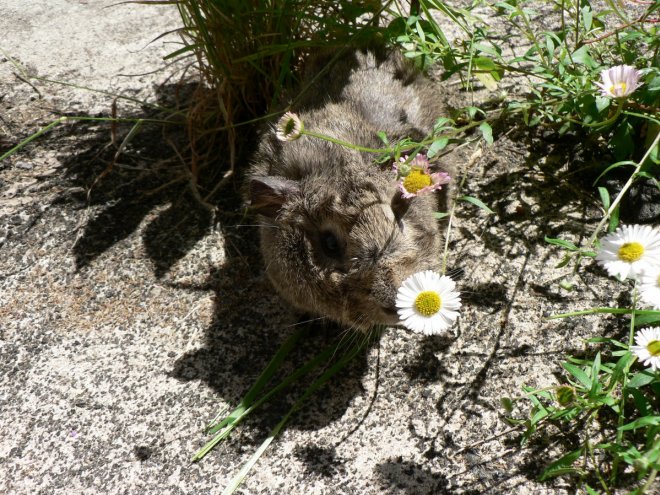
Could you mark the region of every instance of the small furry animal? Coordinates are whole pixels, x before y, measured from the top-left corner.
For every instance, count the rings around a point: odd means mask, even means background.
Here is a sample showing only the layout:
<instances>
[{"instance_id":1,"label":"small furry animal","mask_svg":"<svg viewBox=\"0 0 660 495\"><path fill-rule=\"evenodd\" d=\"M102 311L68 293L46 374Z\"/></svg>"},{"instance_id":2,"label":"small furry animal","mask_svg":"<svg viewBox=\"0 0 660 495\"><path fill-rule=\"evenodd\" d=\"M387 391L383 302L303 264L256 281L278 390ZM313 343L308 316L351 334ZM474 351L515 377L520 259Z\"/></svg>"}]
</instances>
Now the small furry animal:
<instances>
[{"instance_id":1,"label":"small furry animal","mask_svg":"<svg viewBox=\"0 0 660 495\"><path fill-rule=\"evenodd\" d=\"M400 285L410 274L429 269L439 269L441 253L441 233L433 214L446 199L446 190L404 200L396 186L396 175L389 164L374 164L375 154L357 151L320 139L304 135L296 140L283 142L276 137L272 124L263 133L249 171L247 193L251 209L260 215L261 250L269 278L280 295L298 309L333 320L349 327L365 330L377 324L396 325L399 321L394 300ZM436 119L444 113L443 96L437 86L419 73L399 54L393 51L353 49L333 62L321 57L313 64L307 90L289 109L300 117L306 129L365 147L378 148L384 146L376 133L384 131L392 143L406 137L420 140L429 134Z\"/></svg>"}]
</instances>

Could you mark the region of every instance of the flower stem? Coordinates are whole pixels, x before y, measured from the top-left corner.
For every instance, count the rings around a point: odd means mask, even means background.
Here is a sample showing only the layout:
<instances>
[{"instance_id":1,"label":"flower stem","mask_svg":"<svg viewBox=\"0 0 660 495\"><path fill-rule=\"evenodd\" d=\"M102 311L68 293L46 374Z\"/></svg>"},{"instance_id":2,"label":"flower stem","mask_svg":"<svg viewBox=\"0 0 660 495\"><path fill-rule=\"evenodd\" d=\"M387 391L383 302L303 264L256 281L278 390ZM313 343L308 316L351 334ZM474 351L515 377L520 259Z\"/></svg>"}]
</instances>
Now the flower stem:
<instances>
[{"instance_id":1,"label":"flower stem","mask_svg":"<svg viewBox=\"0 0 660 495\"><path fill-rule=\"evenodd\" d=\"M593 246L594 243L598 235L607 221L618 206L625 194L632 185L639 173L643 165L656 147L660 142L660 133L657 134L653 142L637 165L634 171L613 202L612 202L605 215L596 228L588 242L588 246Z\"/></svg>"},{"instance_id":2,"label":"flower stem","mask_svg":"<svg viewBox=\"0 0 660 495\"><path fill-rule=\"evenodd\" d=\"M441 136L432 136L423 140L418 143L412 143L401 146L394 147L376 148L367 147L348 142L328 135L303 129L300 135L305 135L333 143L353 150L370 153L387 154L392 154L403 151L416 150L416 154L423 148L430 145ZM454 129L448 135L455 136L470 129L478 126L489 119L485 119L481 121L473 121L459 128Z\"/></svg>"},{"instance_id":3,"label":"flower stem","mask_svg":"<svg viewBox=\"0 0 660 495\"><path fill-rule=\"evenodd\" d=\"M352 149L357 151L361 151L371 153L387 153L391 151L391 148L373 148L365 147L358 145L329 136L311 131L303 130L301 134L320 139Z\"/></svg>"},{"instance_id":4,"label":"flower stem","mask_svg":"<svg viewBox=\"0 0 660 495\"><path fill-rule=\"evenodd\" d=\"M590 128L596 128L605 127L609 125L614 123L623 112L624 102L625 104L625 99L621 98L618 105L616 110L613 116L609 118L604 121L589 123L585 123L579 120L573 119L569 117L562 117L562 120L580 125L580 126Z\"/></svg>"}]
</instances>

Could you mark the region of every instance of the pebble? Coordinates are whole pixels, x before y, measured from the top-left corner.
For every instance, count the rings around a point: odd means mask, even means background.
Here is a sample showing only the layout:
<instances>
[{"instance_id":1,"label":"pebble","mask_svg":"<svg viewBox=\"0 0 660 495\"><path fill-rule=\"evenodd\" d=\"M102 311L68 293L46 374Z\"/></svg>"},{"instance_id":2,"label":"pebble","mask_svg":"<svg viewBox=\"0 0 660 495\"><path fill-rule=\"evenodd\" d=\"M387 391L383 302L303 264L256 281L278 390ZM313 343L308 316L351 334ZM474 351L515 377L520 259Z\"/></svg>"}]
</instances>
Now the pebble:
<instances>
[{"instance_id":1,"label":"pebble","mask_svg":"<svg viewBox=\"0 0 660 495\"><path fill-rule=\"evenodd\" d=\"M32 170L34 167L35 166L31 163L24 161L18 161L15 163L15 167L21 169L28 170Z\"/></svg>"}]
</instances>

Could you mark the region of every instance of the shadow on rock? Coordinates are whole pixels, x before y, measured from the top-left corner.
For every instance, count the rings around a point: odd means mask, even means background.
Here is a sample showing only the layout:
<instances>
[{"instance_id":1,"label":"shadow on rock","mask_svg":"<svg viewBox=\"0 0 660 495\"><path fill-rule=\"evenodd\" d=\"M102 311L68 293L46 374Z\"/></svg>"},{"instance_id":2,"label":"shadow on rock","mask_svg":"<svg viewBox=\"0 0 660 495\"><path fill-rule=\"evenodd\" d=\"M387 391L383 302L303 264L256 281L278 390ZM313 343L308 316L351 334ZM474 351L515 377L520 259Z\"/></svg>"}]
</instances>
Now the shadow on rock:
<instances>
[{"instance_id":1,"label":"shadow on rock","mask_svg":"<svg viewBox=\"0 0 660 495\"><path fill-rule=\"evenodd\" d=\"M191 170L181 159L189 151L185 125L145 124L128 140L134 122L112 126L104 122L81 121L57 127L48 136L56 145L64 173L56 185L62 192L53 203L71 205L84 211L73 248L77 269L82 270L117 243L141 230L146 253L153 265L155 277L162 279L214 226L222 231L227 259L223 266L212 270L206 282L196 287L180 287L189 290L212 291L215 299L214 319L207 329L203 347L180 358L171 372L172 376L182 381L201 380L209 384L224 399L235 405L251 386L285 340L299 328L294 318L282 322L282 303L264 276L256 229L253 218L244 219L243 201L240 192L242 168L218 190L214 189L225 166L220 160L199 172L196 191L191 188ZM342 415L355 395L362 393L361 378L366 368L366 352L349 364L329 385L331 392L315 395L291 421L290 427L318 429ZM304 336L282 365L269 387L310 360L319 350L336 343L343 330L322 321L309 323ZM268 430L286 413L316 375L312 373L261 410L252 423L261 421ZM157 90L158 106L183 109L196 86L171 84ZM254 143L255 129L242 129L236 163L246 163L250 146ZM120 115L128 119L167 119L171 115L147 107ZM200 201L212 192L210 204Z\"/></svg>"},{"instance_id":2,"label":"shadow on rock","mask_svg":"<svg viewBox=\"0 0 660 495\"><path fill-rule=\"evenodd\" d=\"M312 445L306 445L304 446L299 446L294 450L294 454L304 465L306 471L310 474L318 474L327 478L345 475L345 470L344 466L345 460L337 456L335 447L324 447Z\"/></svg>"},{"instance_id":3,"label":"shadow on rock","mask_svg":"<svg viewBox=\"0 0 660 495\"><path fill-rule=\"evenodd\" d=\"M615 160L596 138L570 135L558 136L553 132L537 131L519 127L510 137L515 142L524 143L529 153L522 159L519 150L510 150L504 145L498 150L500 154L485 169L491 168L499 164L499 169L511 163L522 163L509 172L494 175L478 186L478 197L497 214L497 223L508 225L506 238L485 229L482 237L484 244L494 251L507 253L509 257L518 257L517 251L509 251L510 246L516 243L532 250L536 244L544 243L544 237L562 237L573 236L579 240L585 237L585 224L600 220L601 214L597 208L600 203L596 186L605 186L613 199L630 176L630 169L615 169L604 176L600 176ZM656 223L660 215L660 192L652 181L637 181L623 199L621 209L621 221L628 223ZM474 234L466 230L462 230L464 238L473 238ZM466 193L471 194L469 188L474 185L468 182Z\"/></svg>"},{"instance_id":4,"label":"shadow on rock","mask_svg":"<svg viewBox=\"0 0 660 495\"><path fill-rule=\"evenodd\" d=\"M148 222L144 237L147 253L154 263L156 276L162 277L172 265L186 254L198 240L206 234L213 222L210 204L205 204L192 194L190 184L197 183L196 193L203 197L217 181L214 177L227 166L219 162L199 170L196 182L192 180L190 170L180 157L188 154L185 124L172 113L146 107L132 112L122 112L121 117L125 119L150 119L173 122L169 124L143 122L138 132L132 133L133 122L118 124L114 127L104 122L87 121L56 127L48 138L57 144L59 161L63 164L64 173L59 185L63 192L54 202L74 204L86 210L86 216L76 235L76 241L73 248L77 268L82 269L118 242L134 233L143 222ZM158 106L170 108L184 108L196 85L171 84L160 87L156 93ZM246 130L246 143L254 131ZM94 115L100 118L108 115Z\"/></svg>"},{"instance_id":5,"label":"shadow on rock","mask_svg":"<svg viewBox=\"0 0 660 495\"><path fill-rule=\"evenodd\" d=\"M237 404L254 383L287 338L302 329L303 334L264 390L268 390L319 353L321 349L337 347L340 339L355 337L329 322L303 317L300 322L296 315L286 311L280 298L264 275L254 218L243 218L220 213L220 223L225 243L225 260L221 266L210 273L206 285L191 289L212 290L215 302L214 319L207 329L203 348L187 353L178 360L170 375L182 381L201 380L207 383L226 401L233 405ZM353 398L362 392L361 378L367 369L366 351L354 359L322 389L322 393L315 393L291 419L288 426L299 429L318 429L342 416ZM327 369L327 364L305 376L270 401L249 419L249 423L259 430L259 435L268 431L283 417L319 373ZM231 205L237 200L235 189L222 190L223 200ZM331 359L340 358L340 350ZM256 442L264 439L257 435Z\"/></svg>"},{"instance_id":6,"label":"shadow on rock","mask_svg":"<svg viewBox=\"0 0 660 495\"><path fill-rule=\"evenodd\" d=\"M440 336L429 336L424 338L419 347L419 352L413 357L412 362L404 366L403 370L412 382L431 383L446 383L446 376L450 375L447 366L443 360L438 359L437 355L446 354L452 343L453 338Z\"/></svg>"},{"instance_id":7,"label":"shadow on rock","mask_svg":"<svg viewBox=\"0 0 660 495\"><path fill-rule=\"evenodd\" d=\"M382 481L384 490L389 493L394 491L411 495L440 495L453 493L449 490L449 483L445 477L413 463L405 461L399 458L385 463L380 464L375 468Z\"/></svg>"}]
</instances>

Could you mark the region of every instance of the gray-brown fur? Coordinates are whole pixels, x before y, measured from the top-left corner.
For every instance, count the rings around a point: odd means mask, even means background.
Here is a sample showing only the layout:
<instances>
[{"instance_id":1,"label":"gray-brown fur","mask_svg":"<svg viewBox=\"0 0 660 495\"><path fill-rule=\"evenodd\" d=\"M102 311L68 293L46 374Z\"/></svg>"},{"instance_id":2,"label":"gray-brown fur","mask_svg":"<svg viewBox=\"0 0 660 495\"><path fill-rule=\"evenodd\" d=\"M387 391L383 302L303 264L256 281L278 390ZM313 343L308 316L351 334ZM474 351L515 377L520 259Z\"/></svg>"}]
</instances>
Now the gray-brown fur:
<instances>
[{"instance_id":1,"label":"gray-brown fur","mask_svg":"<svg viewBox=\"0 0 660 495\"><path fill-rule=\"evenodd\" d=\"M249 199L261 220L261 248L269 278L280 294L297 308L358 328L368 328L375 324L397 324L394 297L401 282L411 274L426 269L439 269L442 237L432 212L438 211L438 200L445 197L446 191L405 200L400 196L390 164L378 165L374 163L375 154L360 152L309 136L288 142L279 142L271 125L263 134L249 174ZM376 133L383 130L393 142L408 136L419 140L430 132L434 121L443 113L442 97L434 84L412 70L398 54L353 50L326 69L326 59L316 63L325 70L291 109L299 115L306 129L366 147L383 147Z\"/></svg>"}]
</instances>

